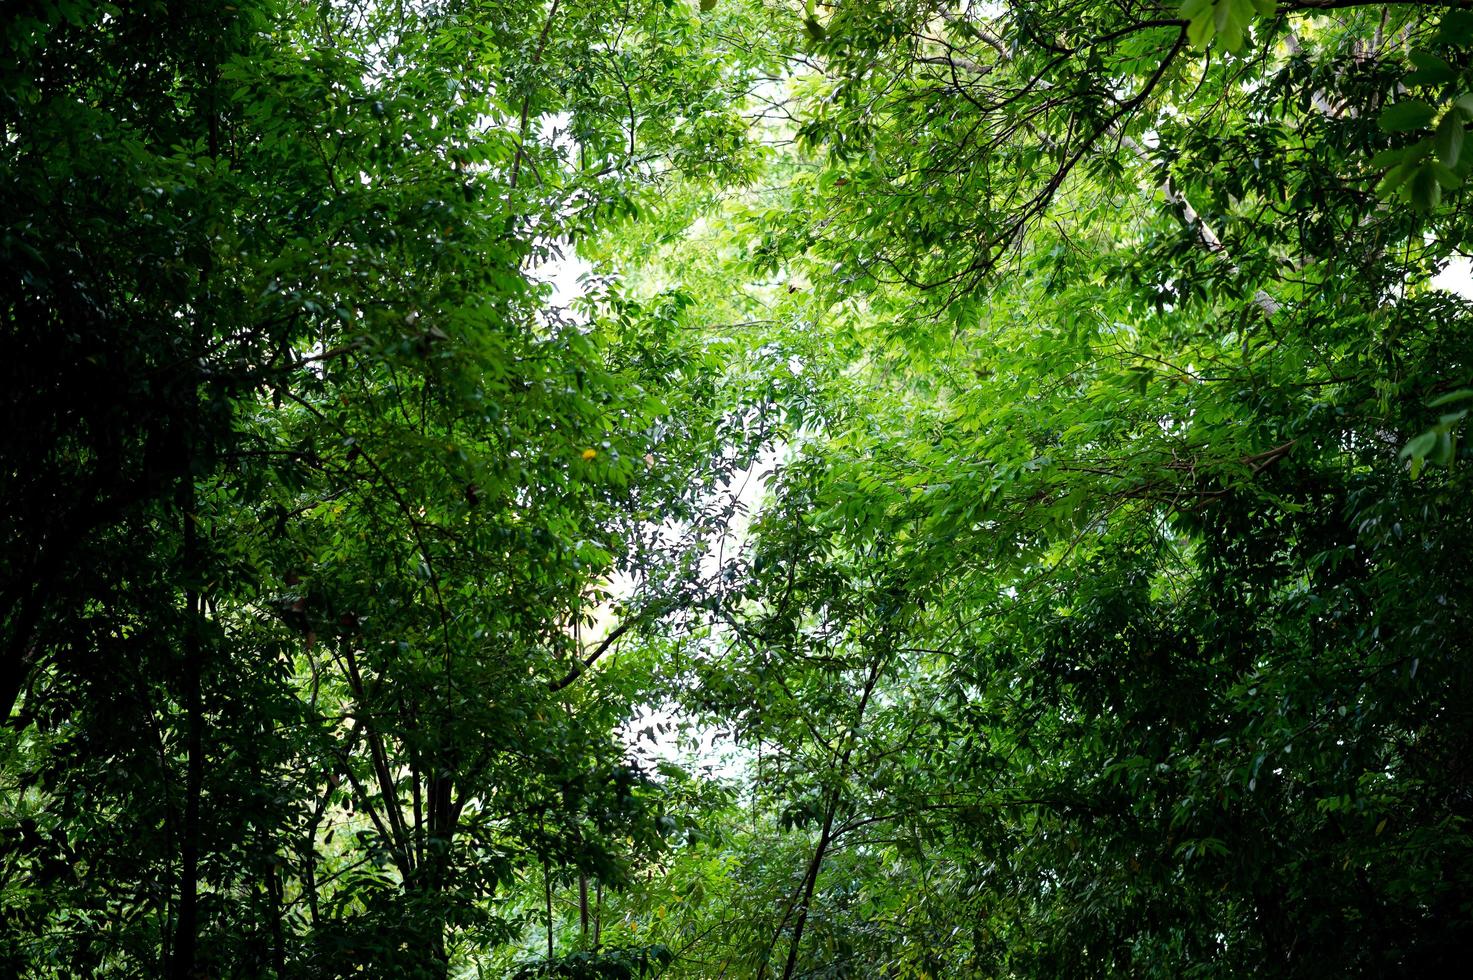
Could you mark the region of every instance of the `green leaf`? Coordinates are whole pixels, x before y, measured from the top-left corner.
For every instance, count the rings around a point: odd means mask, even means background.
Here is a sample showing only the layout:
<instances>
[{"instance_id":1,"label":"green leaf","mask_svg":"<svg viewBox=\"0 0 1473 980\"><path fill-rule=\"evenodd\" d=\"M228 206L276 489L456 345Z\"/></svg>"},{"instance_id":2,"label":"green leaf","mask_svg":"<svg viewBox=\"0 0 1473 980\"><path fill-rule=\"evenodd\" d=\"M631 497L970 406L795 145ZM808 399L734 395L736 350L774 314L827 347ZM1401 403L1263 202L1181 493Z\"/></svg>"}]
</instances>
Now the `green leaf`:
<instances>
[{"instance_id":1,"label":"green leaf","mask_svg":"<svg viewBox=\"0 0 1473 980\"><path fill-rule=\"evenodd\" d=\"M1461 178L1441 162L1435 161L1430 161L1425 165L1433 174L1437 183L1441 188L1449 190L1455 189L1461 185Z\"/></svg>"},{"instance_id":2,"label":"green leaf","mask_svg":"<svg viewBox=\"0 0 1473 980\"><path fill-rule=\"evenodd\" d=\"M1424 458L1432 451L1436 444L1437 434L1436 430L1430 430L1420 434L1409 441L1399 454L1399 458L1416 460Z\"/></svg>"},{"instance_id":3,"label":"green leaf","mask_svg":"<svg viewBox=\"0 0 1473 980\"><path fill-rule=\"evenodd\" d=\"M1226 49L1235 52L1241 50L1246 39L1248 27L1252 19L1254 7L1252 0L1217 0L1214 13L1215 27Z\"/></svg>"},{"instance_id":4,"label":"green leaf","mask_svg":"<svg viewBox=\"0 0 1473 980\"><path fill-rule=\"evenodd\" d=\"M1388 199L1404 186L1406 182L1417 169L1412 163L1408 162L1394 168L1386 173L1377 185L1375 192L1383 200Z\"/></svg>"},{"instance_id":5,"label":"green leaf","mask_svg":"<svg viewBox=\"0 0 1473 980\"><path fill-rule=\"evenodd\" d=\"M1452 167L1457 164L1465 138L1465 127L1459 113L1450 110L1444 116L1438 127L1434 138L1438 156L1447 167Z\"/></svg>"},{"instance_id":6,"label":"green leaf","mask_svg":"<svg viewBox=\"0 0 1473 980\"><path fill-rule=\"evenodd\" d=\"M1408 57L1416 69L1404 76L1404 83L1410 85L1436 85L1449 81L1457 75L1454 70L1444 59L1424 51L1412 51Z\"/></svg>"},{"instance_id":7,"label":"green leaf","mask_svg":"<svg viewBox=\"0 0 1473 980\"><path fill-rule=\"evenodd\" d=\"M1190 20L1188 26L1188 37L1193 47L1199 50L1205 49L1210 42L1215 30L1210 16L1200 16Z\"/></svg>"},{"instance_id":8,"label":"green leaf","mask_svg":"<svg viewBox=\"0 0 1473 980\"><path fill-rule=\"evenodd\" d=\"M1438 407L1464 400L1473 399L1473 389L1460 389L1442 395L1428 403L1428 407Z\"/></svg>"},{"instance_id":9,"label":"green leaf","mask_svg":"<svg viewBox=\"0 0 1473 980\"><path fill-rule=\"evenodd\" d=\"M1246 39L1247 31L1255 12L1276 9L1272 3L1266 3L1261 0L1186 0L1178 9L1179 16L1188 22L1188 38L1196 48L1203 49L1216 37L1220 38L1223 47L1231 51L1240 51Z\"/></svg>"},{"instance_id":10,"label":"green leaf","mask_svg":"<svg viewBox=\"0 0 1473 980\"><path fill-rule=\"evenodd\" d=\"M1388 107L1378 116L1378 123L1385 132L1405 132L1423 128L1430 124L1436 113L1432 106L1418 100L1411 100Z\"/></svg>"},{"instance_id":11,"label":"green leaf","mask_svg":"<svg viewBox=\"0 0 1473 980\"><path fill-rule=\"evenodd\" d=\"M1433 161L1417 169L1412 175L1408 185L1411 201L1414 207L1425 212L1433 210L1441 203L1443 188L1442 180L1437 170L1441 166Z\"/></svg>"},{"instance_id":12,"label":"green leaf","mask_svg":"<svg viewBox=\"0 0 1473 980\"><path fill-rule=\"evenodd\" d=\"M1432 43L1442 46L1466 46L1473 37L1473 10L1456 9L1445 12L1438 30L1432 39Z\"/></svg>"},{"instance_id":13,"label":"green leaf","mask_svg":"<svg viewBox=\"0 0 1473 980\"><path fill-rule=\"evenodd\" d=\"M1407 147L1399 147L1382 150L1373 155L1369 163L1371 168L1377 170L1383 170L1387 168L1404 162L1408 155Z\"/></svg>"},{"instance_id":14,"label":"green leaf","mask_svg":"<svg viewBox=\"0 0 1473 980\"><path fill-rule=\"evenodd\" d=\"M1455 453L1455 440L1451 430L1444 428L1436 430L1437 435L1435 448L1429 455L1429 461L1445 467L1451 463Z\"/></svg>"}]
</instances>

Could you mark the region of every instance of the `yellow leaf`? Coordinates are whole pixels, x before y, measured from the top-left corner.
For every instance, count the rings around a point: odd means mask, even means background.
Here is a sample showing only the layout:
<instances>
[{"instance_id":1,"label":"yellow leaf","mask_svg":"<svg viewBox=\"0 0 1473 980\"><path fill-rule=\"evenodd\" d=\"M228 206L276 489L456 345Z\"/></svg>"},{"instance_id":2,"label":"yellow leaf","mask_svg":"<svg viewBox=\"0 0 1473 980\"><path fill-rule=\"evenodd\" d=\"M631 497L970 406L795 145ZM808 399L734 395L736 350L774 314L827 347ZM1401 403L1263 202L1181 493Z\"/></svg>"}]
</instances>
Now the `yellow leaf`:
<instances>
[{"instance_id":1,"label":"yellow leaf","mask_svg":"<svg viewBox=\"0 0 1473 980\"><path fill-rule=\"evenodd\" d=\"M586 461L595 459L598 454L596 450L592 448L587 448L582 453L582 459Z\"/></svg>"},{"instance_id":2,"label":"yellow leaf","mask_svg":"<svg viewBox=\"0 0 1473 980\"><path fill-rule=\"evenodd\" d=\"M1388 818L1383 818L1378 824L1375 829L1375 835L1379 836L1384 830L1388 822Z\"/></svg>"}]
</instances>

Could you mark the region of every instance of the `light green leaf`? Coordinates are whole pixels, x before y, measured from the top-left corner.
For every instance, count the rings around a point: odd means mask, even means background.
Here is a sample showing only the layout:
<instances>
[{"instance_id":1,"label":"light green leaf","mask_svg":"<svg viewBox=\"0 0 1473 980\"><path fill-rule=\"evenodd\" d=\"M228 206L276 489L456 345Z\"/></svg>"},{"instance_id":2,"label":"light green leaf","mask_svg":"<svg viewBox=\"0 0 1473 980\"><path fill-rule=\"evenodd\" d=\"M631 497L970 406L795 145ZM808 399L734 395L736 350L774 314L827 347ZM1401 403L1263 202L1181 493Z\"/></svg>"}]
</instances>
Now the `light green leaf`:
<instances>
[{"instance_id":1,"label":"light green leaf","mask_svg":"<svg viewBox=\"0 0 1473 980\"><path fill-rule=\"evenodd\" d=\"M1388 199L1402 187L1414 172L1416 168L1409 164L1402 164L1386 173L1376 187L1376 195L1383 199Z\"/></svg>"},{"instance_id":2,"label":"light green leaf","mask_svg":"<svg viewBox=\"0 0 1473 980\"><path fill-rule=\"evenodd\" d=\"M1459 389L1442 395L1428 403L1429 407L1438 407L1464 400L1473 399L1473 389Z\"/></svg>"},{"instance_id":3,"label":"light green leaf","mask_svg":"<svg viewBox=\"0 0 1473 980\"><path fill-rule=\"evenodd\" d=\"M1405 459L1409 458L1414 460L1426 457L1435 447L1437 434L1434 429L1420 434L1409 441L1399 453L1399 457Z\"/></svg>"}]
</instances>

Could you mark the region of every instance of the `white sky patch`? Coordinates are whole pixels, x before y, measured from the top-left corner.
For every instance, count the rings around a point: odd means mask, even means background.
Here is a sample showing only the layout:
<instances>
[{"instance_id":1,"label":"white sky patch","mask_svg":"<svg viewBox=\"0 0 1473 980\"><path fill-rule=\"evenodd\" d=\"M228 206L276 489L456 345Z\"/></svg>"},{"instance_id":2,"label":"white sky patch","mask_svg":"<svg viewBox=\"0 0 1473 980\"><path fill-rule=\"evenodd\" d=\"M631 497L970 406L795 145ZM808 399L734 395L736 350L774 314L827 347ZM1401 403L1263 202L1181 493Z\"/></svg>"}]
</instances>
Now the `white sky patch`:
<instances>
[{"instance_id":1,"label":"white sky patch","mask_svg":"<svg viewBox=\"0 0 1473 980\"><path fill-rule=\"evenodd\" d=\"M550 301L553 306L563 309L569 308L575 299L582 295L583 289L580 280L592 271L592 266L573 250L569 248L563 259L547 263L536 270L538 278L553 285L554 291Z\"/></svg>"},{"instance_id":2,"label":"white sky patch","mask_svg":"<svg viewBox=\"0 0 1473 980\"><path fill-rule=\"evenodd\" d=\"M745 785L750 781L751 763L756 757L755 752L734 742L718 727L697 724L664 707L644 707L626 724L621 733L632 754L649 763L666 761L706 777L732 781Z\"/></svg>"},{"instance_id":3,"label":"white sky patch","mask_svg":"<svg viewBox=\"0 0 1473 980\"><path fill-rule=\"evenodd\" d=\"M1455 294L1467 300L1473 300L1473 259L1462 256L1453 256L1443 270L1429 281L1432 286Z\"/></svg>"}]
</instances>

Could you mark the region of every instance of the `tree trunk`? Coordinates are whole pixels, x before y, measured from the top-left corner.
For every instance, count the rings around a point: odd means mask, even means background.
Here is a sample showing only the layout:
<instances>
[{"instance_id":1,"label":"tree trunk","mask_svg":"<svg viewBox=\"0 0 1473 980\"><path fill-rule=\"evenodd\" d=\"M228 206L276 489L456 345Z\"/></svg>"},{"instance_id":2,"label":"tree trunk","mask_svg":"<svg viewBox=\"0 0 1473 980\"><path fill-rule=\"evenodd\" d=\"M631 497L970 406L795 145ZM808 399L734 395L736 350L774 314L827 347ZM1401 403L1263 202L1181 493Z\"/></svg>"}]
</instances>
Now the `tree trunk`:
<instances>
[{"instance_id":1,"label":"tree trunk","mask_svg":"<svg viewBox=\"0 0 1473 980\"><path fill-rule=\"evenodd\" d=\"M579 872L579 904L580 926L580 937L586 946L589 927L589 909L588 880L586 872Z\"/></svg>"},{"instance_id":2,"label":"tree trunk","mask_svg":"<svg viewBox=\"0 0 1473 980\"><path fill-rule=\"evenodd\" d=\"M198 926L197 906L203 772L203 721L201 687L201 599L194 582L198 549L195 508L195 494L192 478L186 476L180 486L179 502L183 523L182 573L186 582L182 690L187 730L185 808L180 847L180 865L176 923L168 974L171 980L190 980L196 973Z\"/></svg>"},{"instance_id":3,"label":"tree trunk","mask_svg":"<svg viewBox=\"0 0 1473 980\"><path fill-rule=\"evenodd\" d=\"M787 958L782 976L784 980L790 980L795 970L806 920L818 877L831 839L833 823L841 795L837 787L832 794L825 815L825 819L820 836L805 876L800 903L797 909L793 935L789 945Z\"/></svg>"}]
</instances>

